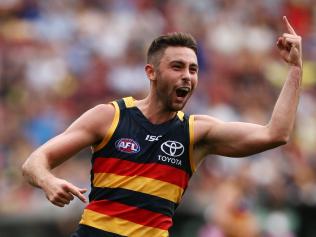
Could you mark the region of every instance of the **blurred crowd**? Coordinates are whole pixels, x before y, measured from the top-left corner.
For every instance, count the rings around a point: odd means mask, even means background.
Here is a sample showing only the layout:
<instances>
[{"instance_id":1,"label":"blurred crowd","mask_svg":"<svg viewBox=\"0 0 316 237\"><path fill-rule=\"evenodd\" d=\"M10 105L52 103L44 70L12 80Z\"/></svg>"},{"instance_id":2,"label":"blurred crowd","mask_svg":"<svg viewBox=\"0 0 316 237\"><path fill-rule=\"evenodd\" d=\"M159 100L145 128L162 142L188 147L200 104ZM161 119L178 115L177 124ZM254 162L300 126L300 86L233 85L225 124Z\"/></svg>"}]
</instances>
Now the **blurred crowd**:
<instances>
[{"instance_id":1,"label":"blurred crowd","mask_svg":"<svg viewBox=\"0 0 316 237\"><path fill-rule=\"evenodd\" d=\"M209 114L226 121L240 121L264 124L268 122L276 100L287 74L287 65L281 61L275 46L277 39L286 29L281 16L286 15L298 34L303 37L304 71L304 80L295 128L289 143L282 147L242 159L236 159L213 156L208 157L198 170L191 182L179 211L203 216L203 222L196 231L197 237L243 237L248 236L295 237L302 220L297 210L298 206L316 207L316 0L310 0L181 0L57 0L51 1L29 0L2 0L0 5L0 218L54 218L59 212L54 211L42 192L27 185L22 176L20 167L31 151L65 129L78 116L95 105L130 95L138 99L146 95L149 85L144 72L146 50L153 38L163 33L178 31L190 32L197 39L199 46L198 58L200 66L198 87L185 112ZM55 170L56 174L82 187L89 187L90 153L87 149ZM81 203L66 210L69 216L79 219Z\"/></svg>"}]
</instances>

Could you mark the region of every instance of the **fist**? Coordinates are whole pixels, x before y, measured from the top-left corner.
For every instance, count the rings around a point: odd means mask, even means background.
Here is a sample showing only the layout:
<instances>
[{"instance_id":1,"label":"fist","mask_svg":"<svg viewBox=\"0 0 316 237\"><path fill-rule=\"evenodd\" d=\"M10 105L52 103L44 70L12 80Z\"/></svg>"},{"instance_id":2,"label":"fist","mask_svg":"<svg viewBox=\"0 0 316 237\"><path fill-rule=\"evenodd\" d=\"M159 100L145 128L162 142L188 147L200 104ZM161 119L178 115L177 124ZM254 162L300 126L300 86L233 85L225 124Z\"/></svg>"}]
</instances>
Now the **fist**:
<instances>
[{"instance_id":1,"label":"fist","mask_svg":"<svg viewBox=\"0 0 316 237\"><path fill-rule=\"evenodd\" d=\"M281 56L284 61L291 65L302 67L302 42L301 36L297 35L293 28L290 24L285 16L284 15L283 19L288 31L288 33L284 33L278 38L277 42L277 46L279 50Z\"/></svg>"}]
</instances>

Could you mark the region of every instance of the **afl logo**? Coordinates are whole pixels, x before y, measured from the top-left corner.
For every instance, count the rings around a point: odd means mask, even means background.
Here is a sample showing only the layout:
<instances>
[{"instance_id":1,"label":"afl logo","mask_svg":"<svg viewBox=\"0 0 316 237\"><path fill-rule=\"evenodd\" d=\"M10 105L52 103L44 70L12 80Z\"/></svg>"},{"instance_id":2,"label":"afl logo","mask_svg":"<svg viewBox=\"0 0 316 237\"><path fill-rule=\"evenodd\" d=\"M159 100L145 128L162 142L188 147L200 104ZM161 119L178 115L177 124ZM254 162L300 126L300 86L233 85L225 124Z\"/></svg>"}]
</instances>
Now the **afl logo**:
<instances>
[{"instance_id":1,"label":"afl logo","mask_svg":"<svg viewBox=\"0 0 316 237\"><path fill-rule=\"evenodd\" d=\"M184 147L180 142L168 140L169 141L164 142L161 146L161 150L166 154L170 156L175 157L181 156L184 152Z\"/></svg>"},{"instance_id":2,"label":"afl logo","mask_svg":"<svg viewBox=\"0 0 316 237\"><path fill-rule=\"evenodd\" d=\"M115 145L116 149L122 152L127 153L138 153L140 150L140 146L137 142L132 139L126 138L121 138L115 142Z\"/></svg>"}]
</instances>

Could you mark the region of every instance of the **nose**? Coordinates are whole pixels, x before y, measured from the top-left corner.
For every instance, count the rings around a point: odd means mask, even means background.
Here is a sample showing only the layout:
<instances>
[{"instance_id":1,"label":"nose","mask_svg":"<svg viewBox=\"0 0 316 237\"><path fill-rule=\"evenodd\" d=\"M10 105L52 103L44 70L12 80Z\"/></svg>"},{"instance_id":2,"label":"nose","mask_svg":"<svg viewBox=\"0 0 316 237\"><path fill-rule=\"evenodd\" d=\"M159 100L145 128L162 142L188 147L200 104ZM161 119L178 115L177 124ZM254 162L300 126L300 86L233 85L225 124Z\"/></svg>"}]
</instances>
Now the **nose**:
<instances>
[{"instance_id":1,"label":"nose","mask_svg":"<svg viewBox=\"0 0 316 237\"><path fill-rule=\"evenodd\" d=\"M182 76L182 80L187 82L191 81L191 75L189 69L185 69L183 72Z\"/></svg>"}]
</instances>

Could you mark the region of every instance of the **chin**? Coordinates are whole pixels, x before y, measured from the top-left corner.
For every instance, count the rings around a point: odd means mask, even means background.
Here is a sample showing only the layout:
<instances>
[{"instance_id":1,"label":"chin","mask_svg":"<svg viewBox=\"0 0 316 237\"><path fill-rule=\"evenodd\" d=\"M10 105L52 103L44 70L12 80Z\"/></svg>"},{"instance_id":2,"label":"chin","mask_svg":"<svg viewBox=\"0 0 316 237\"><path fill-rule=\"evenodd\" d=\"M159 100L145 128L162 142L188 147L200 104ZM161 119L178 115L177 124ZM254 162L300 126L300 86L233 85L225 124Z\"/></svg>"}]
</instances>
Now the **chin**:
<instances>
[{"instance_id":1,"label":"chin","mask_svg":"<svg viewBox=\"0 0 316 237\"><path fill-rule=\"evenodd\" d=\"M173 104L174 109L175 107L175 111L183 110L188 101L190 97L190 96L185 97L187 98L183 98L183 100L178 101L174 101Z\"/></svg>"},{"instance_id":2,"label":"chin","mask_svg":"<svg viewBox=\"0 0 316 237\"><path fill-rule=\"evenodd\" d=\"M185 107L183 106L179 107L181 106L174 106L171 110L172 112L176 112L180 111Z\"/></svg>"},{"instance_id":3,"label":"chin","mask_svg":"<svg viewBox=\"0 0 316 237\"><path fill-rule=\"evenodd\" d=\"M171 107L172 111L175 112L182 110L185 106L186 102L181 102L183 103L173 103Z\"/></svg>"}]
</instances>

